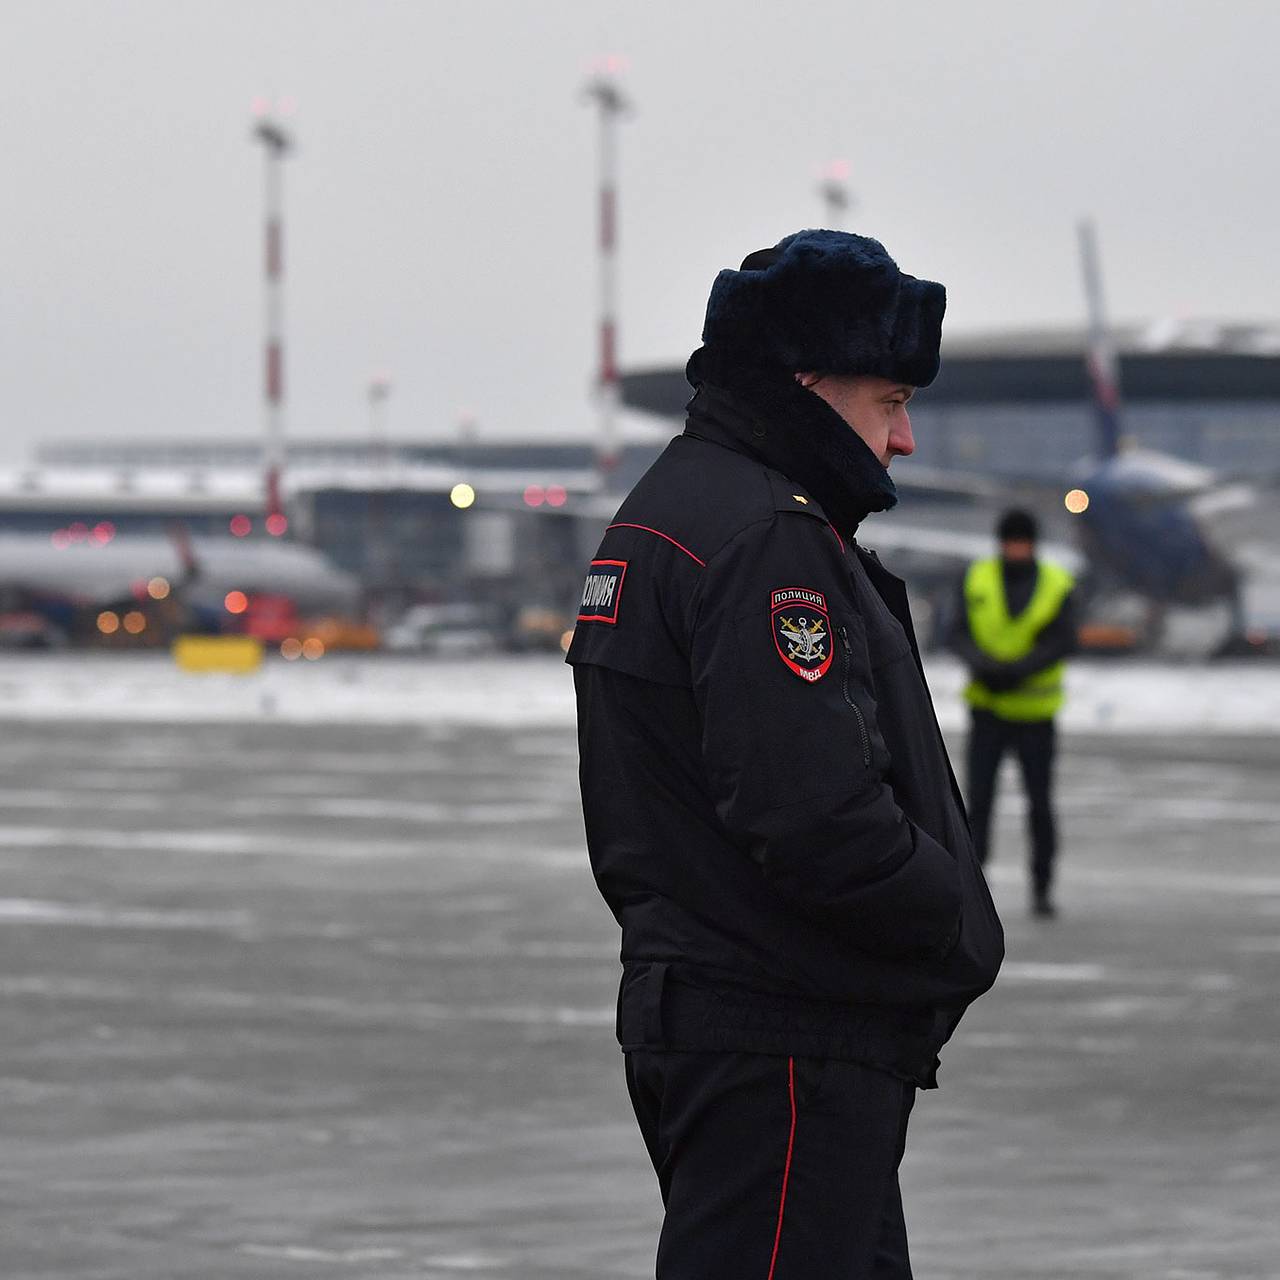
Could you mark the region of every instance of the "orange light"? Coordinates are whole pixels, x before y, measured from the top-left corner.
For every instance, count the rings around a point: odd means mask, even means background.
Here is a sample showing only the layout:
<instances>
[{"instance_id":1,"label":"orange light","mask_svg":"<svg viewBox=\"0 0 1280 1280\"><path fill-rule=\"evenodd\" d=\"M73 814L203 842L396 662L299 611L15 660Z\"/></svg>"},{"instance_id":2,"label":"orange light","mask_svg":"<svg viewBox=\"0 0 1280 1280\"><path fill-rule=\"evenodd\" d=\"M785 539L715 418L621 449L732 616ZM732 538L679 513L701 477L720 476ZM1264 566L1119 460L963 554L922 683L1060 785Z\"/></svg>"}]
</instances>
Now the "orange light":
<instances>
[{"instance_id":1,"label":"orange light","mask_svg":"<svg viewBox=\"0 0 1280 1280\"><path fill-rule=\"evenodd\" d=\"M322 641L316 637L309 637L302 643L302 653L304 658L311 661L319 660L325 654L325 647Z\"/></svg>"},{"instance_id":2,"label":"orange light","mask_svg":"<svg viewBox=\"0 0 1280 1280\"><path fill-rule=\"evenodd\" d=\"M229 525L231 533L237 537L243 537L248 535L252 529L252 522L248 516L243 514L236 514L230 521Z\"/></svg>"},{"instance_id":3,"label":"orange light","mask_svg":"<svg viewBox=\"0 0 1280 1280\"><path fill-rule=\"evenodd\" d=\"M563 506L567 500L567 493L564 487L559 485L550 485L546 491L546 500L549 505L556 508Z\"/></svg>"},{"instance_id":4,"label":"orange light","mask_svg":"<svg viewBox=\"0 0 1280 1280\"><path fill-rule=\"evenodd\" d=\"M120 624L119 618L113 611L103 611L97 617L97 628L103 635L111 635L118 631Z\"/></svg>"},{"instance_id":5,"label":"orange light","mask_svg":"<svg viewBox=\"0 0 1280 1280\"><path fill-rule=\"evenodd\" d=\"M242 614L248 609L248 599L244 592L234 590L227 593L224 599L224 605L228 612L235 614Z\"/></svg>"},{"instance_id":6,"label":"orange light","mask_svg":"<svg viewBox=\"0 0 1280 1280\"><path fill-rule=\"evenodd\" d=\"M267 516L265 523L267 532L272 536L283 536L287 530L288 526L287 518L281 513L276 512Z\"/></svg>"},{"instance_id":7,"label":"orange light","mask_svg":"<svg viewBox=\"0 0 1280 1280\"><path fill-rule=\"evenodd\" d=\"M148 594L155 600L165 599L170 593L170 584L165 578L158 576L152 578L147 585Z\"/></svg>"},{"instance_id":8,"label":"orange light","mask_svg":"<svg viewBox=\"0 0 1280 1280\"><path fill-rule=\"evenodd\" d=\"M295 637L288 637L281 643L280 650L282 656L289 661L294 661L302 655L304 647L301 641Z\"/></svg>"},{"instance_id":9,"label":"orange light","mask_svg":"<svg viewBox=\"0 0 1280 1280\"><path fill-rule=\"evenodd\" d=\"M541 485L531 484L526 487L523 495L525 504L531 507L539 507L547 497L547 493Z\"/></svg>"},{"instance_id":10,"label":"orange light","mask_svg":"<svg viewBox=\"0 0 1280 1280\"><path fill-rule=\"evenodd\" d=\"M1064 498L1064 504L1069 513L1076 514L1081 514L1088 508L1090 500L1086 491L1077 488L1069 491Z\"/></svg>"},{"instance_id":11,"label":"orange light","mask_svg":"<svg viewBox=\"0 0 1280 1280\"><path fill-rule=\"evenodd\" d=\"M133 610L124 615L123 622L124 629L130 634L136 635L141 633L146 628L147 622L145 615L139 611Z\"/></svg>"}]
</instances>

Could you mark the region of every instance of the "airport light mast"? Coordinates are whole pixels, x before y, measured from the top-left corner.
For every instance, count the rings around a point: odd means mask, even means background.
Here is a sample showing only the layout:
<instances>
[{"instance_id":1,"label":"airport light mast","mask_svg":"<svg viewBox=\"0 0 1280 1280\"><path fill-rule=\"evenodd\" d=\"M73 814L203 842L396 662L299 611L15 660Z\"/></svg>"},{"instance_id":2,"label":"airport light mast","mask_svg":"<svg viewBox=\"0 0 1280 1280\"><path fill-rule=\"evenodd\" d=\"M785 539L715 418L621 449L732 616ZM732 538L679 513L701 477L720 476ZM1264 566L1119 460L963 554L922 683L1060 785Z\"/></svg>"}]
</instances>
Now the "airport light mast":
<instances>
[{"instance_id":1,"label":"airport light mast","mask_svg":"<svg viewBox=\"0 0 1280 1280\"><path fill-rule=\"evenodd\" d=\"M843 230L844 216L855 203L849 189L850 164L843 160L835 160L826 165L819 174L818 192L823 201L826 229Z\"/></svg>"},{"instance_id":2,"label":"airport light mast","mask_svg":"<svg viewBox=\"0 0 1280 1280\"><path fill-rule=\"evenodd\" d=\"M265 485L266 529L273 536L282 536L287 528L281 493L284 458L283 409L284 405L283 220L282 162L293 146L292 136L268 111L268 105L260 100L255 105L256 121L252 135L263 144L265 157L265 357L264 383L265 403Z\"/></svg>"},{"instance_id":3,"label":"airport light mast","mask_svg":"<svg viewBox=\"0 0 1280 1280\"><path fill-rule=\"evenodd\" d=\"M387 515L393 484L392 450L387 426L388 406L392 385L390 374L381 370L370 377L367 389L369 412L369 504L370 532L366 563L366 585L377 609L385 610L389 602L388 598L397 587L396 557Z\"/></svg>"},{"instance_id":4,"label":"airport light mast","mask_svg":"<svg viewBox=\"0 0 1280 1280\"><path fill-rule=\"evenodd\" d=\"M617 143L616 130L619 117L631 108L615 79L623 65L622 58L610 56L602 60L598 74L586 86L585 94L599 107L599 207L598 211L600 280L599 363L597 388L599 427L596 451L597 468L606 487L620 460L621 452L617 419L620 402L620 391L617 362Z\"/></svg>"}]
</instances>

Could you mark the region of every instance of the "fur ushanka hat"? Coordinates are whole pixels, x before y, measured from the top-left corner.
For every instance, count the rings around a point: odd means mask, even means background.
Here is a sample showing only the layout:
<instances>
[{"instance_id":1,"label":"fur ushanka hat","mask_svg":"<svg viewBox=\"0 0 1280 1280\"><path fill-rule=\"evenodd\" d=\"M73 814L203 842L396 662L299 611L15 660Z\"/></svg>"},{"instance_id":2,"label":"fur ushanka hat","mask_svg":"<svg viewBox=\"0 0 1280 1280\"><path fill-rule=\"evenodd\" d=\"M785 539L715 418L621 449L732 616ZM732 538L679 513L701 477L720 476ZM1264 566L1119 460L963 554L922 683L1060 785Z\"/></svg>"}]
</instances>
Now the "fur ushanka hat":
<instances>
[{"instance_id":1,"label":"fur ushanka hat","mask_svg":"<svg viewBox=\"0 0 1280 1280\"><path fill-rule=\"evenodd\" d=\"M947 298L943 285L903 274L878 240L833 230L805 230L784 238L775 247L749 254L739 270L721 270L710 292L703 334L704 347L719 361L770 366L788 372L878 375L918 387L928 386L938 373L941 326Z\"/></svg>"}]
</instances>

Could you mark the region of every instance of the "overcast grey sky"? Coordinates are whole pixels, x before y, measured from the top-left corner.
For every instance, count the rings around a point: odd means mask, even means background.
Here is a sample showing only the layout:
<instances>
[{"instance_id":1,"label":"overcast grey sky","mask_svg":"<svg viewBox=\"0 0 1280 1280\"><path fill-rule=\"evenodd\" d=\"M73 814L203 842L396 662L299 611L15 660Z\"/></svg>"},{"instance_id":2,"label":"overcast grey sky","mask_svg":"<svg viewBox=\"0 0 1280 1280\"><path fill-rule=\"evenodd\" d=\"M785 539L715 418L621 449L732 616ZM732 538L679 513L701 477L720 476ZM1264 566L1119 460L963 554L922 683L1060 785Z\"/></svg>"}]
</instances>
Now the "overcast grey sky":
<instances>
[{"instance_id":1,"label":"overcast grey sky","mask_svg":"<svg viewBox=\"0 0 1280 1280\"><path fill-rule=\"evenodd\" d=\"M90 436L254 435L260 428L262 159L250 139L250 102L259 93L296 97L299 149L287 169L288 423L291 434L342 435L366 430L365 387L374 369L391 372L390 430L396 437L447 438L464 409L476 414L482 438L588 434L595 341L595 118L579 95L593 56L616 52L629 60L623 83L637 108L621 132L621 354L624 367L682 360L697 341L707 289L717 269L793 230L823 221L814 178L826 160L847 158L859 206L849 226L881 238L905 269L947 284L951 333L1080 317L1074 221L1087 210L1098 222L1110 309L1117 319L1185 315L1276 320L1280 7L1269 0L1119 0L749 4L746 0L340 0L0 0L0 254L0 456L17 460L38 440Z\"/></svg>"}]
</instances>

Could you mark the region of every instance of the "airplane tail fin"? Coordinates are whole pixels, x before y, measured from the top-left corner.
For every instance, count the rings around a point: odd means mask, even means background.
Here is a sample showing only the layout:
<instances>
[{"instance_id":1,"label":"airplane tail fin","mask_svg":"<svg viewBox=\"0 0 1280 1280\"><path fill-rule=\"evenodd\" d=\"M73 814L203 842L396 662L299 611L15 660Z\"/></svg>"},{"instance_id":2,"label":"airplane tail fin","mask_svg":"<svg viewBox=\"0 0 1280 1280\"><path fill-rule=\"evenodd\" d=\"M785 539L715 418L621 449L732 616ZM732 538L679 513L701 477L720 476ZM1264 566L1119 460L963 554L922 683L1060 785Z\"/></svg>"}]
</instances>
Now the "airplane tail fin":
<instances>
[{"instance_id":1,"label":"airplane tail fin","mask_svg":"<svg viewBox=\"0 0 1280 1280\"><path fill-rule=\"evenodd\" d=\"M1086 361L1091 386L1097 429L1097 445L1100 458L1107 459L1118 454L1121 433L1119 365L1106 320L1095 231L1091 221L1085 218L1078 225L1080 251L1088 318L1088 343Z\"/></svg>"},{"instance_id":2,"label":"airplane tail fin","mask_svg":"<svg viewBox=\"0 0 1280 1280\"><path fill-rule=\"evenodd\" d=\"M196 579L200 574L201 567L194 551L186 524L180 520L173 520L167 526L166 531L182 568L183 577L178 585L184 587Z\"/></svg>"}]
</instances>

